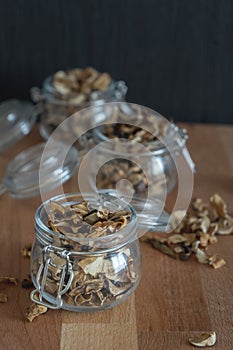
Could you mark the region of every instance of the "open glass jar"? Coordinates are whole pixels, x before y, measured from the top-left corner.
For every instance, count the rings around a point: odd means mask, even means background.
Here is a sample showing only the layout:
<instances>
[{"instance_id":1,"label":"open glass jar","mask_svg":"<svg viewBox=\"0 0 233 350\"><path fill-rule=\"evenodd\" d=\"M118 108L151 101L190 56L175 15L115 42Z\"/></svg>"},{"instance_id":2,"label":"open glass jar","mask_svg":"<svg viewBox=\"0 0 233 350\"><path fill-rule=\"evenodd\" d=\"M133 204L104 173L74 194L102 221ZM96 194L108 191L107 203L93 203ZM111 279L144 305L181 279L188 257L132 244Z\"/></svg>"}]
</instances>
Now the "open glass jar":
<instances>
[{"instance_id":1,"label":"open glass jar","mask_svg":"<svg viewBox=\"0 0 233 350\"><path fill-rule=\"evenodd\" d=\"M81 109L93 106L97 106L107 102L116 101L124 101L127 91L127 87L124 81L115 81L110 77L108 73L100 73L90 66L84 69L74 69L66 71L59 71L53 75L46 78L43 83L42 90L35 87L31 89L31 95L34 102L40 102L42 105L42 111L40 121L40 131L41 135L44 139L48 139L51 134L65 119ZM69 139L70 135L72 135L74 131L71 126L66 129L68 130L63 130L61 137L62 140Z\"/></svg>"},{"instance_id":2,"label":"open glass jar","mask_svg":"<svg viewBox=\"0 0 233 350\"><path fill-rule=\"evenodd\" d=\"M134 104L125 103L107 104L102 114L106 114L102 125L93 129L93 138L96 145L91 151L90 172L89 178L92 188L102 189L107 188L115 189L121 182L122 190L135 197L140 198L148 198L148 194L152 198L160 198L165 200L167 193L171 192L177 183L177 166L179 158L183 158L192 172L194 171L194 165L185 146L187 138L186 130L178 128L175 124L170 122L159 114L145 107ZM127 180L123 184L120 180Z\"/></svg>"},{"instance_id":3,"label":"open glass jar","mask_svg":"<svg viewBox=\"0 0 233 350\"><path fill-rule=\"evenodd\" d=\"M35 289L31 295L32 300L38 303L51 308L61 308L73 311L89 311L100 310L112 307L122 302L132 294L139 283L141 272L141 257L139 243L137 236L137 223L135 211L124 202L102 191L97 195L87 193L82 195L78 193L62 195L53 198L42 204L38 209L35 216L35 233L36 237L31 256L31 274Z\"/></svg>"}]
</instances>

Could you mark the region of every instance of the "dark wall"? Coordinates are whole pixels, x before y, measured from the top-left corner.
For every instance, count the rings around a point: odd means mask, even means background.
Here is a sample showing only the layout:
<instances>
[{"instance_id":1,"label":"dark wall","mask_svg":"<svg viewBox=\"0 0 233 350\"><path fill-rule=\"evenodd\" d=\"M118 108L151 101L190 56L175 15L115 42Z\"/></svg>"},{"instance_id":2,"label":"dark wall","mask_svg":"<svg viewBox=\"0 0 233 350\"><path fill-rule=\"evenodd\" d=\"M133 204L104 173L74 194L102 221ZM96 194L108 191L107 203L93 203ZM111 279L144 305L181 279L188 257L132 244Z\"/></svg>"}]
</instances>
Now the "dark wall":
<instances>
[{"instance_id":1,"label":"dark wall","mask_svg":"<svg viewBox=\"0 0 233 350\"><path fill-rule=\"evenodd\" d=\"M29 88L34 85L40 86L44 78L59 69L72 67L92 65L101 71L108 71L116 79L124 79L129 87L128 100L149 106L166 116L179 120L233 123L233 0L227 0L46 0L0 0L0 101L12 97L29 98Z\"/></svg>"}]
</instances>

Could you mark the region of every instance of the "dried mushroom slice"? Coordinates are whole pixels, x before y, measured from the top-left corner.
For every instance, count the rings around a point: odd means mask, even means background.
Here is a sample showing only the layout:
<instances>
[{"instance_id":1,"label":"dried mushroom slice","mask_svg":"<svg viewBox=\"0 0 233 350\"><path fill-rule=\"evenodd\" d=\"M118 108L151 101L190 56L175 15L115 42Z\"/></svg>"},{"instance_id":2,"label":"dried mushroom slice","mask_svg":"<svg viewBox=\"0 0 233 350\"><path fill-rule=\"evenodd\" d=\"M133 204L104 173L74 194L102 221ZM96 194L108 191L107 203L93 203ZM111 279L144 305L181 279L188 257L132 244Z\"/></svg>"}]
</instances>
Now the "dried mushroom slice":
<instances>
[{"instance_id":1,"label":"dried mushroom slice","mask_svg":"<svg viewBox=\"0 0 233 350\"><path fill-rule=\"evenodd\" d=\"M224 259L220 258L219 258L217 254L214 255L208 258L208 261L211 266L213 266L214 269L217 269L225 265L226 263Z\"/></svg>"},{"instance_id":2,"label":"dried mushroom slice","mask_svg":"<svg viewBox=\"0 0 233 350\"><path fill-rule=\"evenodd\" d=\"M0 277L0 283L10 283L16 285L18 284L18 279L14 277Z\"/></svg>"},{"instance_id":3,"label":"dried mushroom slice","mask_svg":"<svg viewBox=\"0 0 233 350\"><path fill-rule=\"evenodd\" d=\"M109 74L107 73L103 73L99 75L95 81L93 81L92 85L91 85L94 90L106 90L109 85L111 81L111 78Z\"/></svg>"},{"instance_id":4,"label":"dried mushroom slice","mask_svg":"<svg viewBox=\"0 0 233 350\"><path fill-rule=\"evenodd\" d=\"M79 271L74 271L74 275L71 283L70 290L72 290L76 288L80 285L81 285L85 282L86 278L86 276L85 272L81 269L77 270Z\"/></svg>"},{"instance_id":5,"label":"dried mushroom slice","mask_svg":"<svg viewBox=\"0 0 233 350\"><path fill-rule=\"evenodd\" d=\"M179 210L175 211L172 215L172 224L174 228L177 228L175 232L179 233L179 232L182 227L182 221L184 218L186 214L186 211L184 210ZM180 228L177 227L177 226L180 222Z\"/></svg>"},{"instance_id":6,"label":"dried mushroom slice","mask_svg":"<svg viewBox=\"0 0 233 350\"><path fill-rule=\"evenodd\" d=\"M193 337L189 338L189 343L197 347L210 347L214 345L215 345L217 339L216 332L203 332L199 335L197 335Z\"/></svg>"},{"instance_id":7,"label":"dried mushroom slice","mask_svg":"<svg viewBox=\"0 0 233 350\"><path fill-rule=\"evenodd\" d=\"M233 219L231 217L227 216L226 218L220 218L218 222L218 224L217 233L221 235L226 235L233 234Z\"/></svg>"},{"instance_id":8,"label":"dried mushroom slice","mask_svg":"<svg viewBox=\"0 0 233 350\"><path fill-rule=\"evenodd\" d=\"M166 243L167 242L159 241L161 240L154 238L150 238L152 239L148 239L148 242L152 245L154 249L156 249L169 256L175 259L177 259L177 256L175 252L170 248L168 246Z\"/></svg>"},{"instance_id":9,"label":"dried mushroom slice","mask_svg":"<svg viewBox=\"0 0 233 350\"><path fill-rule=\"evenodd\" d=\"M116 296L120 297L119 296L125 293L130 289L131 285L131 283L116 282L114 281L108 280L108 287L110 292L112 296L116 297Z\"/></svg>"},{"instance_id":10,"label":"dried mushroom slice","mask_svg":"<svg viewBox=\"0 0 233 350\"><path fill-rule=\"evenodd\" d=\"M27 245L21 249L21 255L25 257L31 257L31 255L32 245L30 244L28 245Z\"/></svg>"},{"instance_id":11,"label":"dried mushroom slice","mask_svg":"<svg viewBox=\"0 0 233 350\"><path fill-rule=\"evenodd\" d=\"M227 214L227 206L223 199L217 194L214 194L214 195L210 197L210 202L213 208L214 213L216 218L225 218Z\"/></svg>"},{"instance_id":12,"label":"dried mushroom slice","mask_svg":"<svg viewBox=\"0 0 233 350\"><path fill-rule=\"evenodd\" d=\"M192 210L193 210L199 218L200 216L204 215L208 216L209 213L208 208L206 202L205 204L201 198L194 198L192 201L191 206Z\"/></svg>"},{"instance_id":13,"label":"dried mushroom slice","mask_svg":"<svg viewBox=\"0 0 233 350\"><path fill-rule=\"evenodd\" d=\"M8 297L5 290L0 290L0 303L6 303L8 301Z\"/></svg>"},{"instance_id":14,"label":"dried mushroom slice","mask_svg":"<svg viewBox=\"0 0 233 350\"><path fill-rule=\"evenodd\" d=\"M174 234L170 236L169 235L168 242L173 244L182 243L187 241L187 238L183 235L178 234Z\"/></svg>"},{"instance_id":15,"label":"dried mushroom slice","mask_svg":"<svg viewBox=\"0 0 233 350\"><path fill-rule=\"evenodd\" d=\"M87 303L91 303L92 298L92 294L90 292L89 294L85 294L84 296L81 294L75 296L74 301L75 305L81 305Z\"/></svg>"},{"instance_id":16,"label":"dried mushroom slice","mask_svg":"<svg viewBox=\"0 0 233 350\"><path fill-rule=\"evenodd\" d=\"M31 322L37 317L47 312L48 311L47 307L34 303L32 303L28 308L26 314L26 316L29 322Z\"/></svg>"},{"instance_id":17,"label":"dried mushroom slice","mask_svg":"<svg viewBox=\"0 0 233 350\"><path fill-rule=\"evenodd\" d=\"M83 203L79 203L71 205L71 209L78 213L79 215L83 216L89 213L89 209L87 203L88 202L81 202Z\"/></svg>"},{"instance_id":18,"label":"dried mushroom slice","mask_svg":"<svg viewBox=\"0 0 233 350\"><path fill-rule=\"evenodd\" d=\"M103 272L104 262L104 257L102 256L98 257L95 257L85 258L79 261L78 265L82 268L85 273L85 274L89 274L94 277L96 277L98 274Z\"/></svg>"},{"instance_id":19,"label":"dried mushroom slice","mask_svg":"<svg viewBox=\"0 0 233 350\"><path fill-rule=\"evenodd\" d=\"M61 215L62 217L65 213L65 209L62 205L57 202L53 201L50 201L50 207L51 213L53 214L52 216L52 220L51 218L52 222L58 213L58 216L59 214L58 219Z\"/></svg>"},{"instance_id":20,"label":"dried mushroom slice","mask_svg":"<svg viewBox=\"0 0 233 350\"><path fill-rule=\"evenodd\" d=\"M208 257L206 253L206 252L199 248L197 248L196 251L196 257L199 263L206 264L208 263Z\"/></svg>"}]
</instances>

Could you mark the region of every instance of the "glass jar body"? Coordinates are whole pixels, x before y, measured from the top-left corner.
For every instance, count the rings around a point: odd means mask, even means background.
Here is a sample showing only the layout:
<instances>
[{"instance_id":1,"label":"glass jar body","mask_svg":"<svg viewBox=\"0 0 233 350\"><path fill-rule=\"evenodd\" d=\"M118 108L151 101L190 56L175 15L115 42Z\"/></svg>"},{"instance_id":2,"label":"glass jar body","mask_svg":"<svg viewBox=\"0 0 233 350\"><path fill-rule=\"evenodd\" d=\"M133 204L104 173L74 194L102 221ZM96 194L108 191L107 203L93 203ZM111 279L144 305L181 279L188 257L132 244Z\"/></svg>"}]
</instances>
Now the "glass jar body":
<instances>
[{"instance_id":1,"label":"glass jar body","mask_svg":"<svg viewBox=\"0 0 233 350\"><path fill-rule=\"evenodd\" d=\"M134 197L144 198L148 198L148 191L150 191L150 196L159 198L163 198L165 194L171 192L174 188L177 182L177 173L174 161L168 153L158 155L151 153L141 155L136 153L132 156L129 154L126 155L122 152L114 152L114 153L105 146L94 149L91 154L92 159L90 163L91 170L89 175L89 179L92 189L96 186L98 190L106 188L117 189L124 192L131 193ZM120 180L128 180L125 182L120 185Z\"/></svg>"},{"instance_id":2,"label":"glass jar body","mask_svg":"<svg viewBox=\"0 0 233 350\"><path fill-rule=\"evenodd\" d=\"M124 247L108 253L99 253L98 255L86 254L85 256L81 255L70 255L70 261L73 267L73 278L70 286L68 290L62 297L63 302L61 308L72 311L89 311L102 310L113 307L125 301L135 290L140 280L141 272L141 261L139 241L135 240ZM55 253L51 253L52 258L54 265L49 268L49 274L46 280L43 298L52 305L54 305L59 286L59 276L56 281L56 277L61 271L60 267L55 267L56 260L59 259ZM31 275L33 283L36 287L36 282L38 271L42 263L44 247L37 239L33 245L31 265ZM99 267L92 274L87 273L91 267L95 262Z\"/></svg>"},{"instance_id":3,"label":"glass jar body","mask_svg":"<svg viewBox=\"0 0 233 350\"><path fill-rule=\"evenodd\" d=\"M125 103L120 104L112 104L112 106L106 106L105 111L106 118L104 122L106 124L93 129L93 139L96 146L92 151L91 172L90 180L92 187L96 185L97 189L106 188L116 188L116 183L125 178L131 185L131 195L139 197L146 198L149 190L151 197L155 196L161 198L165 198L167 193L171 192L174 188L177 182L177 172L175 163L178 157L182 156L183 149L187 138L186 132L156 113L144 107Z\"/></svg>"},{"instance_id":4,"label":"glass jar body","mask_svg":"<svg viewBox=\"0 0 233 350\"><path fill-rule=\"evenodd\" d=\"M116 237L107 236L96 240L91 240L92 248L88 249L86 243L76 249L72 242L63 246L63 240L45 228L48 217L46 211L49 201L37 209L36 218L36 238L33 247L31 257L31 275L33 283L36 289L33 293L39 293L39 302L52 308L61 308L73 311L95 311L110 308L126 300L135 290L140 280L141 274L141 255L139 242L137 238L137 232L135 224L136 216L133 215L132 222L116 235ZM58 197L61 198L60 203L65 199L71 200L71 194ZM75 197L81 199L81 194ZM89 197L93 199L93 195ZM72 204L74 200L72 196Z\"/></svg>"}]
</instances>

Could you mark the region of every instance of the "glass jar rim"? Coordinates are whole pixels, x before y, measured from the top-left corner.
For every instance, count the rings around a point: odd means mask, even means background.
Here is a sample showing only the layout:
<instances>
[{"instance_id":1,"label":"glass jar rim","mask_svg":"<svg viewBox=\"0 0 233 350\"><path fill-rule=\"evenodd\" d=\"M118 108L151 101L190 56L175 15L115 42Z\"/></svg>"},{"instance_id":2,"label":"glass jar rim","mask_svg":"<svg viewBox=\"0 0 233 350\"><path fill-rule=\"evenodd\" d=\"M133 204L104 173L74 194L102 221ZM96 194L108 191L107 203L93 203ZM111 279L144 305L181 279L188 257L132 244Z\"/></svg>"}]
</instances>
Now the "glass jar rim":
<instances>
[{"instance_id":1,"label":"glass jar rim","mask_svg":"<svg viewBox=\"0 0 233 350\"><path fill-rule=\"evenodd\" d=\"M178 151L185 147L186 139L186 134L173 123L169 125L171 125L169 132L166 136L162 138L165 142L164 143L159 140L155 140L144 145L145 149L149 144L158 148L156 149L148 149L148 151L144 151L140 152L140 156L144 156L159 155L170 153L169 149L170 150ZM103 125L100 126L95 128L94 127L93 132L97 139L104 143L104 149L106 149L106 142L114 141L120 140L123 142L125 141L133 143L135 141L124 138L118 138L116 139L107 137L101 130L103 127ZM114 155L121 154L121 151L107 148L109 153ZM178 142L176 138L172 137L168 138L171 133L174 133L177 137L181 138L181 142ZM124 156L130 156L130 153L124 152ZM111 124L110 122L106 125Z\"/></svg>"},{"instance_id":2,"label":"glass jar rim","mask_svg":"<svg viewBox=\"0 0 233 350\"><path fill-rule=\"evenodd\" d=\"M100 245L101 249L90 251L76 252L79 254L91 254L96 252L98 253L103 250L114 250L119 247L123 246L127 244L134 239L137 239L137 218L135 210L130 206L122 200L110 194L108 194L109 190L102 190L98 192L98 195L105 195L109 199L117 200L119 204L120 202L128 210L131 212L131 217L129 223L122 229L112 234L106 236L93 238L84 237L86 238L68 237L71 242L77 242L83 245L92 242L93 246ZM68 200L75 197L83 200L85 198L90 197L93 199L98 197L93 193L85 193L75 192L73 193L69 193L56 196L49 199L40 205L36 211L35 216L35 220L36 236L42 244L44 239L41 239L41 235L45 239L49 240L53 237L60 238L66 240L67 238L64 234L55 232L48 227L44 222L42 218L42 213L46 206L50 205L51 201L55 201L59 203L62 199L66 200L67 205L72 202ZM77 200L74 202L77 203ZM63 249L70 250L65 248Z\"/></svg>"},{"instance_id":3,"label":"glass jar rim","mask_svg":"<svg viewBox=\"0 0 233 350\"><path fill-rule=\"evenodd\" d=\"M113 97L115 93L118 86L118 82L112 79L108 87L105 91L95 90L97 91L92 91L92 93L88 94L89 100L82 103L73 102L72 99L70 99L64 100L60 98L55 96L55 91L52 85L52 83L53 75L49 75L44 81L43 84L43 94L45 98L46 101L52 104L66 107L69 106L79 107L79 106L83 108L88 107L90 107L90 103L94 106L101 104L106 102L106 98L109 93L109 97ZM90 98L93 94L100 94L99 98L94 99ZM78 93L74 96L79 96L80 94Z\"/></svg>"}]
</instances>

